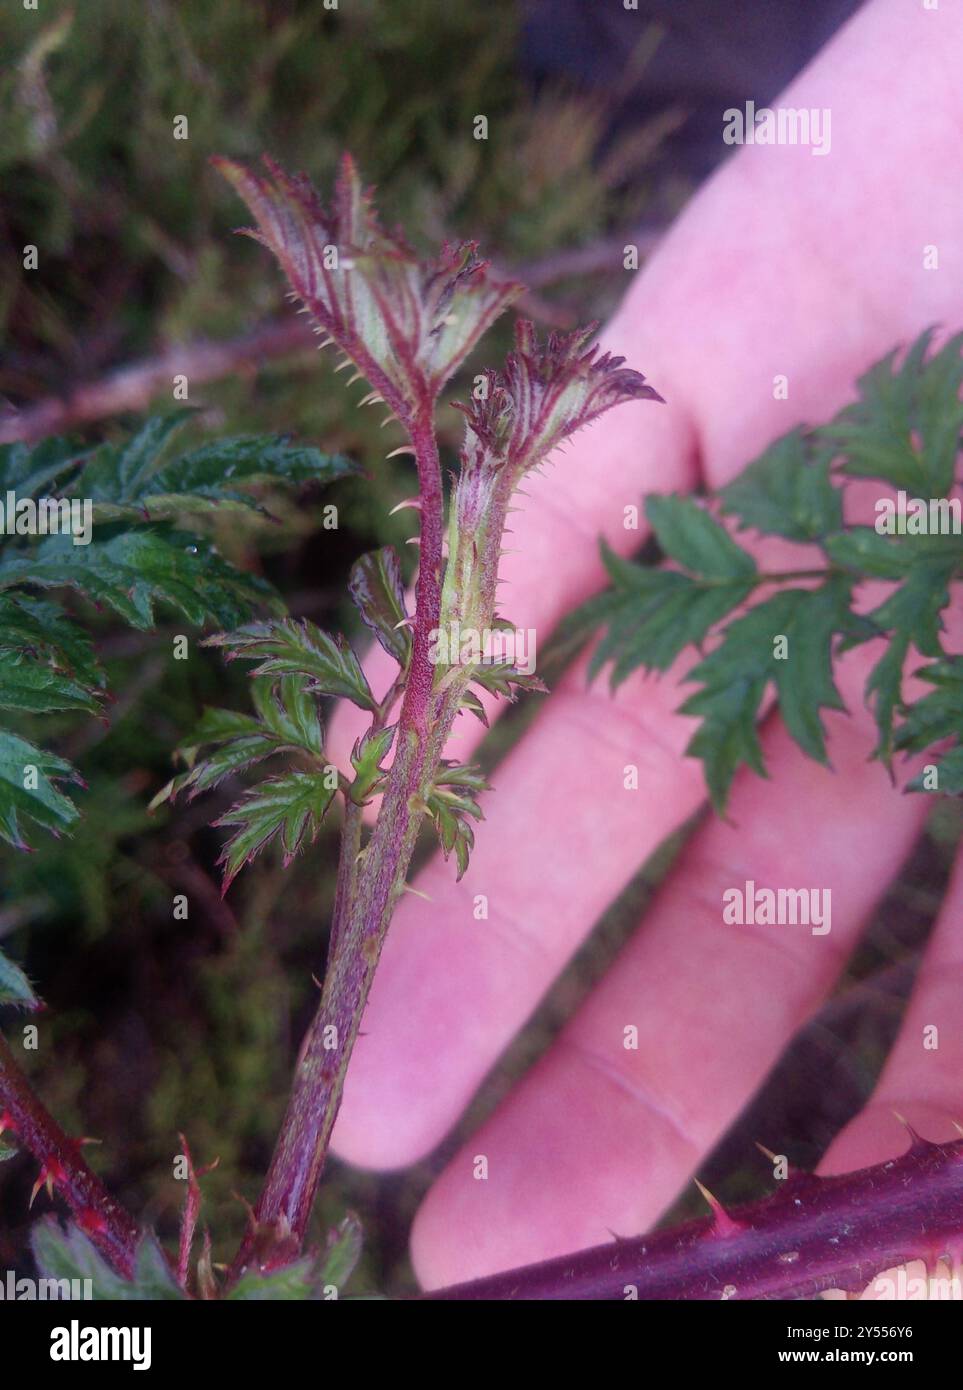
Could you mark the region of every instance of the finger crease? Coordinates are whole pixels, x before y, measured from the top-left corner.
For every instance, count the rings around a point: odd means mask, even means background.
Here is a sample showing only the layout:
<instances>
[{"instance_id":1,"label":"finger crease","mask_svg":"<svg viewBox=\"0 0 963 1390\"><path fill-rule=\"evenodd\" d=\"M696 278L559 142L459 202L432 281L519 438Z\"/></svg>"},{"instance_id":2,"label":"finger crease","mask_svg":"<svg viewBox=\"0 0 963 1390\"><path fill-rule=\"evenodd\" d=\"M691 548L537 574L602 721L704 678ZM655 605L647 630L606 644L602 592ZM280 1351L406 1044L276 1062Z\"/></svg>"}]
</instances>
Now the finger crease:
<instances>
[{"instance_id":1,"label":"finger crease","mask_svg":"<svg viewBox=\"0 0 963 1390\"><path fill-rule=\"evenodd\" d=\"M594 1072L602 1076L661 1122L697 1157L701 1155L703 1146L697 1143L676 1115L658 1100L650 1088L631 1078L612 1061L571 1037L562 1037L558 1041L573 1052L578 1060Z\"/></svg>"}]
</instances>

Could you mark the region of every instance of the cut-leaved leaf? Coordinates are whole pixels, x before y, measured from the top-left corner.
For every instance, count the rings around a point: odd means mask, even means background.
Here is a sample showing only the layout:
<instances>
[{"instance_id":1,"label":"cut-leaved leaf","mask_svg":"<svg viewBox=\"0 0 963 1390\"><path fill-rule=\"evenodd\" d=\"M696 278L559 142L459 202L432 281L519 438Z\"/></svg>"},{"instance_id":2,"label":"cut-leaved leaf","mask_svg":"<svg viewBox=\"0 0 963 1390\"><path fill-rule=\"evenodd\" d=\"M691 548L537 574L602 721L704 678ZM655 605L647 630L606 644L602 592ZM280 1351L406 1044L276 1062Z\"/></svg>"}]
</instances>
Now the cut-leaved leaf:
<instances>
[{"instance_id":1,"label":"cut-leaved leaf","mask_svg":"<svg viewBox=\"0 0 963 1390\"><path fill-rule=\"evenodd\" d=\"M843 457L842 470L851 477L875 477L923 498L945 496L953 484L963 422L963 402L959 399L963 378L963 333L952 337L938 352L930 352L933 330L925 331L904 355L896 349L872 367L858 382L859 398L819 432Z\"/></svg>"},{"instance_id":2,"label":"cut-leaved leaf","mask_svg":"<svg viewBox=\"0 0 963 1390\"><path fill-rule=\"evenodd\" d=\"M240 658L260 662L253 675L296 675L308 677L311 688L319 693L346 697L364 709L375 710L377 705L356 656L342 636L333 638L306 620L285 619L247 624L234 631L220 634L208 639L206 644L225 648L228 659Z\"/></svg>"},{"instance_id":3,"label":"cut-leaved leaf","mask_svg":"<svg viewBox=\"0 0 963 1390\"><path fill-rule=\"evenodd\" d=\"M387 546L377 551L361 556L352 568L348 582L349 592L364 621L386 652L405 668L410 657L412 641L398 556L393 547Z\"/></svg>"},{"instance_id":4,"label":"cut-leaved leaf","mask_svg":"<svg viewBox=\"0 0 963 1390\"><path fill-rule=\"evenodd\" d=\"M225 846L219 861L224 867L223 887L225 891L241 868L248 863L276 836L280 839L285 866L292 860L306 839L313 842L338 787L337 773L333 767L315 773L293 772L260 783L214 823L219 826L233 826L238 828Z\"/></svg>"}]
</instances>

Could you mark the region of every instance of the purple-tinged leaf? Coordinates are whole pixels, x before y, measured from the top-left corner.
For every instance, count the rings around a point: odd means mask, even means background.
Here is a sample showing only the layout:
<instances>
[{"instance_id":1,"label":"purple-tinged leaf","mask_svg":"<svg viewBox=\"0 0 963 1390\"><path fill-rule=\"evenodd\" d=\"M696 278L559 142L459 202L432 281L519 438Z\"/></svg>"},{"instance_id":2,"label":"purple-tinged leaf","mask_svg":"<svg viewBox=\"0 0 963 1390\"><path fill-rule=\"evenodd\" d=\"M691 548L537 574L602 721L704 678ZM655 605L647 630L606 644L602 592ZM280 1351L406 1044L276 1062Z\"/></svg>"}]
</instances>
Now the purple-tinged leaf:
<instances>
[{"instance_id":1,"label":"purple-tinged leaf","mask_svg":"<svg viewBox=\"0 0 963 1390\"><path fill-rule=\"evenodd\" d=\"M274 252L295 294L322 329L353 363L403 423L429 408L443 386L498 315L521 291L521 286L491 280L473 242L444 246L436 260L422 264L400 236L386 234L379 224L369 192L364 190L352 158L343 157L331 207L325 209L309 180L302 174L291 176L266 157L267 176L258 175L231 160L217 157L212 161L250 208L259 226L247 232Z\"/></svg>"},{"instance_id":2,"label":"purple-tinged leaf","mask_svg":"<svg viewBox=\"0 0 963 1390\"><path fill-rule=\"evenodd\" d=\"M663 401L640 373L623 365L625 358L598 354L598 346L587 347L596 330L595 324L567 333L551 332L545 345L538 342L533 324L521 319L516 325L516 347L507 357L504 371L484 373L484 384L468 406L456 403L467 419L466 462L483 460L506 465L514 477L540 464L560 442L614 406L630 399Z\"/></svg>"},{"instance_id":3,"label":"purple-tinged leaf","mask_svg":"<svg viewBox=\"0 0 963 1390\"><path fill-rule=\"evenodd\" d=\"M412 643L399 560L394 547L386 546L379 550L361 556L352 567L348 582L349 592L364 621L385 651L397 661L402 668L406 667L410 656Z\"/></svg>"}]
</instances>

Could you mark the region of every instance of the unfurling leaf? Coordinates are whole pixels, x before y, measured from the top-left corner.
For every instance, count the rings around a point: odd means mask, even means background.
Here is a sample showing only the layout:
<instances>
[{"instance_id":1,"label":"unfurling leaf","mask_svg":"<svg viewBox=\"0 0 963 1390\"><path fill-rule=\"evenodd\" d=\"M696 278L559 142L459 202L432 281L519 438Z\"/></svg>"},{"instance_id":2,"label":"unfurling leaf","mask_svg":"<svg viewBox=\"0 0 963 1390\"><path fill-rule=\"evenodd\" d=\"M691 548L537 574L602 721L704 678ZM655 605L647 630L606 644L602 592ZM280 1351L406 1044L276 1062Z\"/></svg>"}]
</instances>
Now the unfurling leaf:
<instances>
[{"instance_id":1,"label":"unfurling leaf","mask_svg":"<svg viewBox=\"0 0 963 1390\"><path fill-rule=\"evenodd\" d=\"M349 758L356 775L350 789L351 800L360 805L366 805L372 795L379 790L383 774L381 765L391 746L396 730L394 725L384 729L366 732L355 744Z\"/></svg>"},{"instance_id":2,"label":"unfurling leaf","mask_svg":"<svg viewBox=\"0 0 963 1390\"><path fill-rule=\"evenodd\" d=\"M466 417L467 433L462 467L480 466L479 459L505 465L517 482L523 472L540 465L561 442L614 406L628 400L663 400L640 373L624 366L624 359L588 346L598 327L594 324L568 333L552 332L545 344L539 343L533 324L525 319L516 323L515 350L507 356L504 371L486 371L483 387L467 405L455 403Z\"/></svg>"},{"instance_id":3,"label":"unfurling leaf","mask_svg":"<svg viewBox=\"0 0 963 1390\"><path fill-rule=\"evenodd\" d=\"M219 826L239 827L227 843L218 861L225 866L223 886L225 891L240 869L260 852L276 835L280 837L285 867L299 851L306 837L311 841L315 840L322 820L337 790L337 777L332 768L317 773L293 772L260 783L214 823Z\"/></svg>"},{"instance_id":4,"label":"unfurling leaf","mask_svg":"<svg viewBox=\"0 0 963 1390\"><path fill-rule=\"evenodd\" d=\"M385 651L404 669L410 657L412 642L398 556L393 547L387 546L379 550L361 556L352 567L348 582L349 592L364 621Z\"/></svg>"},{"instance_id":5,"label":"unfurling leaf","mask_svg":"<svg viewBox=\"0 0 963 1390\"><path fill-rule=\"evenodd\" d=\"M435 262L422 263L399 237L387 235L380 227L369 192L364 191L352 158L343 157L331 208L326 210L305 175L290 176L266 157L267 176L259 176L231 160L216 158L212 161L251 209L259 228L248 232L275 254L294 292L326 334L357 367L401 421L406 423L430 406L443 386L494 320L520 292L521 286L491 281L473 243L445 246Z\"/></svg>"}]
</instances>

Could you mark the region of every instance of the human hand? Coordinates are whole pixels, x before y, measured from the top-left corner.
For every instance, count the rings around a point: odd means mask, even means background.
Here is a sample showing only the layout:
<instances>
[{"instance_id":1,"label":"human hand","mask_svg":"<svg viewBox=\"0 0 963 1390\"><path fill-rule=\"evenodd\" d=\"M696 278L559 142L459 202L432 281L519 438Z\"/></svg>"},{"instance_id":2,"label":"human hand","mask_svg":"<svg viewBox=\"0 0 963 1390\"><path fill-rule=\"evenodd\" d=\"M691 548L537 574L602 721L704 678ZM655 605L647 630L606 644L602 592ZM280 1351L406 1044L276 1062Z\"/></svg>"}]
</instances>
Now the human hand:
<instances>
[{"instance_id":1,"label":"human hand","mask_svg":"<svg viewBox=\"0 0 963 1390\"><path fill-rule=\"evenodd\" d=\"M959 328L963 206L955 193L963 36L947 13L875 0L777 103L832 110L832 153L815 158L805 146L742 149L696 198L632 288L602 342L644 373L668 404L626 404L580 435L548 475L528 480L504 565L500 610L544 641L559 618L605 582L596 544L600 533L622 554L637 548L639 532L623 529L623 509L648 492L721 486L773 438L802 421L821 423L852 395L853 380L873 361L932 322ZM417 1216L411 1241L417 1275L430 1288L638 1232L657 1218L749 1098L794 1032L831 988L872 908L920 831L926 800L896 796L880 763L867 761L875 738L861 689L878 644L867 644L841 661L837 680L852 714L826 717L832 772L806 760L774 718L762 733L771 780L741 775L730 799L731 823L709 820L689 842L634 938L549 1050L438 1179ZM420 1158L449 1131L485 1075L603 911L657 845L704 801L701 766L683 756L693 723L677 715L679 669L657 683L632 677L610 698L602 681L588 687L583 659L563 678L524 739L500 766L467 876L457 885L450 867L435 859L415 881L431 902L409 898L398 906L350 1069L334 1149L361 1166L398 1167ZM893 1107L931 1138L943 1137L959 1104L963 1066L958 925L963 876L958 874L930 945L902 1031L869 1107L836 1141L826 1160L835 1170L875 1162L905 1147ZM820 937L798 927L724 926L721 894L749 879L774 886L820 886L832 892L832 931ZM350 711L340 710L332 731L336 758L358 733ZM463 718L450 752L464 758L482 730ZM940 1025L941 1050L923 1050L922 1028ZM388 681L377 652L367 667L376 691ZM943 271L924 271L924 246L937 246ZM624 767L638 764L640 790L624 790ZM474 1155L487 1156L488 1181L473 1177ZM773 399L775 376L788 377L789 399ZM487 896L488 920L474 920L475 895ZM626 1025L638 1027L638 1050L623 1048Z\"/></svg>"}]
</instances>

